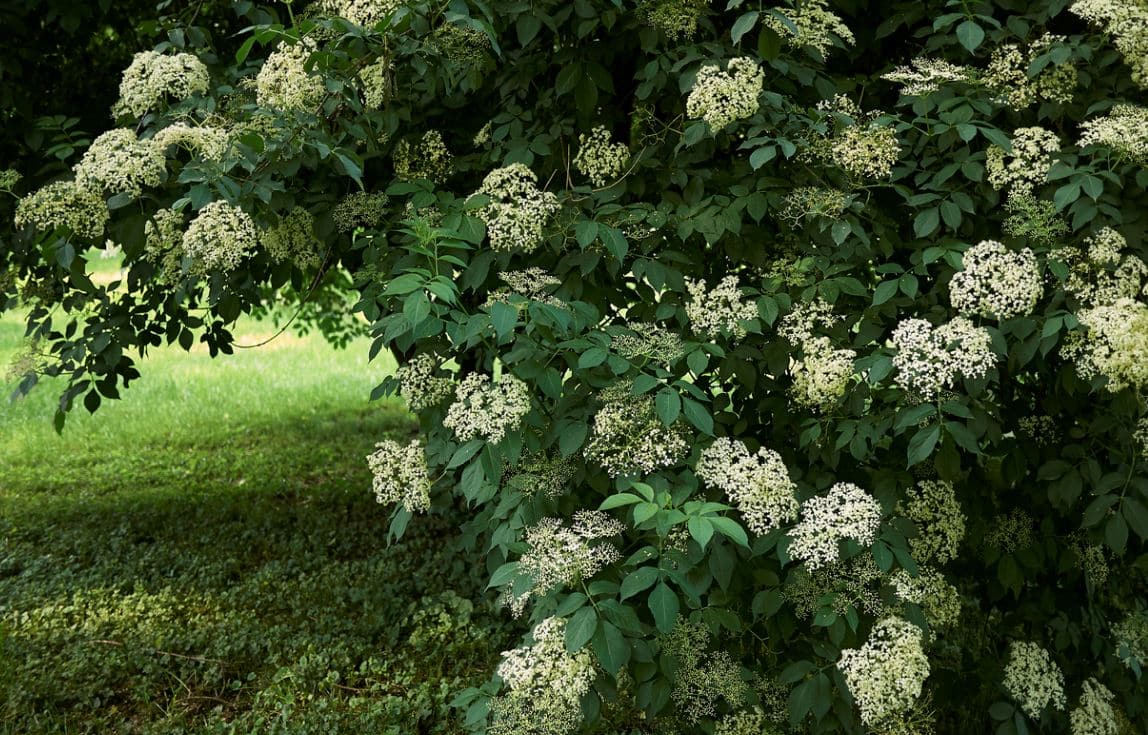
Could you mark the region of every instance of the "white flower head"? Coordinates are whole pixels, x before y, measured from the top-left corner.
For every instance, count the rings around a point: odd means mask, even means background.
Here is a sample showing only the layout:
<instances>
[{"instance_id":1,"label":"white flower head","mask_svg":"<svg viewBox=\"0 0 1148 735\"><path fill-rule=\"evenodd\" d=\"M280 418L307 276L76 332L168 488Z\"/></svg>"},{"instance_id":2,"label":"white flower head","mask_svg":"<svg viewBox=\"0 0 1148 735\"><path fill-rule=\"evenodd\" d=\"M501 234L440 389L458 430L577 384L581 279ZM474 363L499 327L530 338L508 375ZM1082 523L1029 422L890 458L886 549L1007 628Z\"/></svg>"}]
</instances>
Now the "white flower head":
<instances>
[{"instance_id":1,"label":"white flower head","mask_svg":"<svg viewBox=\"0 0 1148 735\"><path fill-rule=\"evenodd\" d=\"M838 560L840 556L840 542L848 538L854 540L863 547L871 545L875 541L882 514L881 506L875 498L856 485L848 482L839 482L832 486L826 495L809 498L801 506L799 523L788 533L790 539L789 554L792 558L803 561L809 569L817 569Z\"/></svg>"},{"instance_id":2,"label":"white flower head","mask_svg":"<svg viewBox=\"0 0 1148 735\"><path fill-rule=\"evenodd\" d=\"M950 283L950 291L953 307L963 314L1003 320L1030 313L1036 306L1043 292L1040 269L1035 256L1028 248L1018 251L1010 251L999 241L985 240L969 248L963 255L963 269L955 274Z\"/></svg>"}]
</instances>

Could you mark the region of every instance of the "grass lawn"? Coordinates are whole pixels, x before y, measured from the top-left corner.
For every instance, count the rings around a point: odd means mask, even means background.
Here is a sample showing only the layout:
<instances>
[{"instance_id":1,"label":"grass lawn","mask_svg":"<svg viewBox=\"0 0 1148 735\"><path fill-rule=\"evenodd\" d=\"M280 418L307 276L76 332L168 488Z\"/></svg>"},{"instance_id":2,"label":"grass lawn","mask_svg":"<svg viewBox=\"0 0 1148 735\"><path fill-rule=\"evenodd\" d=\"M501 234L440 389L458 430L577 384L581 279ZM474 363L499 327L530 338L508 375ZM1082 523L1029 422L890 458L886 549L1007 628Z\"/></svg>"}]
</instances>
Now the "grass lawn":
<instances>
[{"instance_id":1,"label":"grass lawn","mask_svg":"<svg viewBox=\"0 0 1148 735\"><path fill-rule=\"evenodd\" d=\"M61 437L50 426L59 385L47 381L22 402L0 404L0 733L457 733L448 702L459 689L484 681L513 636L482 597L472 560L443 541L457 524L451 519L415 519L402 543L386 547L387 510L374 503L364 457L380 438L408 436L414 426L399 404L366 402L388 364L367 364L365 344L336 353L320 337L284 335L264 347L213 360L203 351L162 350L139 365L144 378L92 416L77 408ZM6 365L20 345L21 323L10 315L0 320L0 362ZM255 342L272 328L255 322L240 324L241 342Z\"/></svg>"}]
</instances>

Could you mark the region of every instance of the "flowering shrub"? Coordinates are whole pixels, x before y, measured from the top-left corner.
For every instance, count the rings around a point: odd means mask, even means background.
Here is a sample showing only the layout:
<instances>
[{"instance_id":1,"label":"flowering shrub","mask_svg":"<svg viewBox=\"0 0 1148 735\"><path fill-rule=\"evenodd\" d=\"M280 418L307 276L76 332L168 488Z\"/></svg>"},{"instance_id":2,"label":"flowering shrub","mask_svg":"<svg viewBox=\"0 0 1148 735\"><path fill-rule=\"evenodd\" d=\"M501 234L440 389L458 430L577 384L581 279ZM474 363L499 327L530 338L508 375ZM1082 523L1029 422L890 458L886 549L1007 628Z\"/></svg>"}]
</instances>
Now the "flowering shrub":
<instances>
[{"instance_id":1,"label":"flowering shrub","mask_svg":"<svg viewBox=\"0 0 1148 735\"><path fill-rule=\"evenodd\" d=\"M239 4L246 41L223 57L206 29L181 35L132 62L114 121L67 174L0 177L20 198L1 258L6 306L26 303L29 333L52 359L35 369L68 378L57 421L80 399L90 411L139 376L131 354L165 342L231 352L230 322L282 298L297 300L301 324L317 324L338 339L365 322L373 356L389 349L403 366L375 395L399 394L420 417L421 439L381 444L369 460L379 500L394 503L389 532L400 538L413 513L468 508L464 537L487 550L489 585L532 632L482 687L460 693L455 704L473 732L639 731L916 733L1143 732L1148 719L1147 466L1148 319L1143 108L1137 105L1148 62L1148 13L1134 0L1055 2L798 2L762 7L684 0L507 2L326 0L313 6ZM77 252L108 239L124 248L125 282L93 284Z\"/></svg>"}]
</instances>

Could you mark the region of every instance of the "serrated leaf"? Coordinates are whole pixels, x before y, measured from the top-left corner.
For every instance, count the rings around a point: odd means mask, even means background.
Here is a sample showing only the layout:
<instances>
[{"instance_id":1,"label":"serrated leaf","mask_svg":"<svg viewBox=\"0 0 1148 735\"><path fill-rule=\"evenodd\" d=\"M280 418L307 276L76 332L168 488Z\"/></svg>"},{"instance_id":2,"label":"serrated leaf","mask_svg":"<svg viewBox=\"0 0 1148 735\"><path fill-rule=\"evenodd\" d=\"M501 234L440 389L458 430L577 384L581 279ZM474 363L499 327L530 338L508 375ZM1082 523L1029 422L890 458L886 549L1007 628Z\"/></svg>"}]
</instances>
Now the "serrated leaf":
<instances>
[{"instance_id":1,"label":"serrated leaf","mask_svg":"<svg viewBox=\"0 0 1148 735\"><path fill-rule=\"evenodd\" d=\"M619 596L622 601L647 589L655 584L660 576L660 572L656 567L640 567L629 574L621 583Z\"/></svg>"},{"instance_id":2,"label":"serrated leaf","mask_svg":"<svg viewBox=\"0 0 1148 735\"><path fill-rule=\"evenodd\" d=\"M713 436L713 419L704 405L690 398L682 398L682 410L687 420L695 427L707 435Z\"/></svg>"},{"instance_id":3,"label":"serrated leaf","mask_svg":"<svg viewBox=\"0 0 1148 735\"><path fill-rule=\"evenodd\" d=\"M931 456L940 436L940 425L935 423L925 428L918 430L910 440L907 455L909 468Z\"/></svg>"},{"instance_id":4,"label":"serrated leaf","mask_svg":"<svg viewBox=\"0 0 1148 735\"><path fill-rule=\"evenodd\" d=\"M722 516L715 516L708 519L716 530L740 546L747 548L749 547L748 538L744 529L734 520L730 518Z\"/></svg>"},{"instance_id":5,"label":"serrated leaf","mask_svg":"<svg viewBox=\"0 0 1148 735\"><path fill-rule=\"evenodd\" d=\"M731 38L734 44L738 44L743 36L751 30L756 24L760 15L759 11L751 11L745 13L736 20L731 30Z\"/></svg>"},{"instance_id":6,"label":"serrated leaf","mask_svg":"<svg viewBox=\"0 0 1148 735\"><path fill-rule=\"evenodd\" d=\"M699 517L695 516L691 516L688 520L687 525L688 530L692 538L704 549L712 537L714 532L713 526L709 519Z\"/></svg>"},{"instance_id":7,"label":"serrated leaf","mask_svg":"<svg viewBox=\"0 0 1148 735\"><path fill-rule=\"evenodd\" d=\"M655 404L656 412L659 418L665 426L670 426L677 419L681 412L682 408L682 400L678 393L669 386L660 390L655 399Z\"/></svg>"},{"instance_id":8,"label":"serrated leaf","mask_svg":"<svg viewBox=\"0 0 1148 735\"><path fill-rule=\"evenodd\" d=\"M580 355L577 364L579 369L587 369L595 367L604 363L609 355L607 350L599 347L595 347L587 350Z\"/></svg>"},{"instance_id":9,"label":"serrated leaf","mask_svg":"<svg viewBox=\"0 0 1148 735\"><path fill-rule=\"evenodd\" d=\"M956 34L961 44L970 52L975 51L985 39L985 31L974 21L970 19L963 22L956 28Z\"/></svg>"},{"instance_id":10,"label":"serrated leaf","mask_svg":"<svg viewBox=\"0 0 1148 735\"><path fill-rule=\"evenodd\" d=\"M630 647L624 636L616 626L607 621L601 621L592 639L592 646L598 661L607 672L615 676L629 660L631 653Z\"/></svg>"},{"instance_id":11,"label":"serrated leaf","mask_svg":"<svg viewBox=\"0 0 1148 735\"><path fill-rule=\"evenodd\" d=\"M643 502L642 498L629 493L619 493L608 497L599 505L599 510L607 510Z\"/></svg>"}]
</instances>

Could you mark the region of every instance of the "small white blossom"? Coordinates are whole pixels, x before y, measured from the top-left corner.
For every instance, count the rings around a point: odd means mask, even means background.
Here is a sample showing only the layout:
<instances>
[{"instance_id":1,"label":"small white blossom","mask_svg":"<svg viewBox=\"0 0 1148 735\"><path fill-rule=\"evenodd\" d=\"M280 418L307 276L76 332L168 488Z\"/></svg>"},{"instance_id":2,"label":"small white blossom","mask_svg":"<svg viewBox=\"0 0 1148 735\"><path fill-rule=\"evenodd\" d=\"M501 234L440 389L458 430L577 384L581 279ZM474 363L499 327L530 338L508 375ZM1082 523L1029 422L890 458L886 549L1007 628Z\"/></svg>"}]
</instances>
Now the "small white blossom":
<instances>
[{"instance_id":1,"label":"small white blossom","mask_svg":"<svg viewBox=\"0 0 1148 735\"><path fill-rule=\"evenodd\" d=\"M258 240L258 234L252 218L241 209L224 201L215 201L204 206L188 226L182 238L183 254L193 259L193 270L202 276L217 271L226 273L235 270L243 259L252 253Z\"/></svg>"},{"instance_id":2,"label":"small white blossom","mask_svg":"<svg viewBox=\"0 0 1148 735\"><path fill-rule=\"evenodd\" d=\"M167 56L151 51L136 53L131 63L123 73L119 89L119 99L112 109L116 117L127 115L138 118L156 109L165 98L183 100L195 94L202 94L208 91L210 80L206 66L194 55L183 53Z\"/></svg>"},{"instance_id":3,"label":"small white blossom","mask_svg":"<svg viewBox=\"0 0 1148 735\"><path fill-rule=\"evenodd\" d=\"M1084 309L1077 314L1077 319L1087 330L1085 334L1075 333L1066 340L1062 350L1066 356L1073 358L1080 376L1088 380L1100 376L1107 379L1106 389L1115 393L1130 385L1138 390L1148 387L1148 306L1132 299L1119 299L1115 303Z\"/></svg>"},{"instance_id":4,"label":"small white blossom","mask_svg":"<svg viewBox=\"0 0 1148 735\"><path fill-rule=\"evenodd\" d=\"M406 401L409 409L414 412L420 412L440 404L454 393L454 383L450 378L435 376L438 366L431 354L421 353L396 370L396 377L399 383L399 392Z\"/></svg>"},{"instance_id":5,"label":"small white blossom","mask_svg":"<svg viewBox=\"0 0 1148 735\"><path fill-rule=\"evenodd\" d=\"M828 337L817 337L803 342L803 359L792 362L791 371L794 382L790 392L796 404L815 410L827 410L839 401L845 394L853 380L856 351L849 349L834 349Z\"/></svg>"},{"instance_id":6,"label":"small white blossom","mask_svg":"<svg viewBox=\"0 0 1148 735\"><path fill-rule=\"evenodd\" d=\"M437 130L432 129L425 132L419 142L412 146L407 140L400 140L394 149L393 158L395 174L398 178L406 180L424 179L440 183L449 175L453 164L453 157L446 146L441 133Z\"/></svg>"},{"instance_id":7,"label":"small white blossom","mask_svg":"<svg viewBox=\"0 0 1148 735\"><path fill-rule=\"evenodd\" d=\"M592 436L583 451L587 460L599 465L612 477L639 475L677 464L689 453L689 445L686 435L677 422L667 428L655 414L653 398L642 396L628 400L610 401L595 414Z\"/></svg>"},{"instance_id":8,"label":"small white blossom","mask_svg":"<svg viewBox=\"0 0 1148 735\"><path fill-rule=\"evenodd\" d=\"M933 480L923 480L907 490L905 500L897 505L897 512L914 523L919 534L910 540L910 549L917 562L943 564L956 558L966 530L966 518L956 497L953 485L949 482Z\"/></svg>"},{"instance_id":9,"label":"small white blossom","mask_svg":"<svg viewBox=\"0 0 1148 735\"><path fill-rule=\"evenodd\" d=\"M50 183L20 199L15 211L14 222L17 227L32 226L41 231L51 231L58 227L66 227L79 237L96 239L102 236L110 215L101 192L71 180Z\"/></svg>"},{"instance_id":10,"label":"small white blossom","mask_svg":"<svg viewBox=\"0 0 1148 735\"><path fill-rule=\"evenodd\" d=\"M160 185L166 170L166 161L163 147L152 140L140 140L131 129L121 128L107 131L96 138L74 169L77 183L85 187L113 194L127 193L137 198L145 187L156 187Z\"/></svg>"},{"instance_id":11,"label":"small white blossom","mask_svg":"<svg viewBox=\"0 0 1148 735\"><path fill-rule=\"evenodd\" d=\"M302 207L295 207L274 226L261 232L261 243L270 256L278 262L289 262L304 270L318 268L321 264L321 256L318 240L314 233L314 216Z\"/></svg>"},{"instance_id":12,"label":"small white blossom","mask_svg":"<svg viewBox=\"0 0 1148 735\"><path fill-rule=\"evenodd\" d=\"M965 315L1003 320L1030 313L1035 307L1043 292L1040 269L1035 256L1028 248L1018 251L1010 251L999 241L985 240L969 248L963 255L963 269L955 274L950 283L951 300L954 308Z\"/></svg>"},{"instance_id":13,"label":"small white blossom","mask_svg":"<svg viewBox=\"0 0 1148 735\"><path fill-rule=\"evenodd\" d=\"M376 445L376 451L366 458L373 476L373 487L378 503L397 503L410 513L427 512L431 506L429 492L431 485L424 447L419 440L412 440L405 446L393 440L387 440Z\"/></svg>"},{"instance_id":14,"label":"small white blossom","mask_svg":"<svg viewBox=\"0 0 1148 735\"><path fill-rule=\"evenodd\" d=\"M221 161L231 149L231 134L224 128L209 126L192 127L183 122L177 122L158 131L152 139L158 145L165 149L170 146L179 146L199 154L204 160Z\"/></svg>"},{"instance_id":15,"label":"small white blossom","mask_svg":"<svg viewBox=\"0 0 1148 735\"><path fill-rule=\"evenodd\" d=\"M759 110L758 98L763 91L764 73L757 62L748 57L739 57L730 60L727 67L728 71L722 71L718 65L704 65L698 70L694 86L687 99L686 114L693 119L703 118L715 133L736 120L749 118Z\"/></svg>"},{"instance_id":16,"label":"small white blossom","mask_svg":"<svg viewBox=\"0 0 1148 735\"><path fill-rule=\"evenodd\" d=\"M881 519L882 511L878 501L855 484L840 481L832 486L827 494L808 499L801 506L800 521L788 534L790 539L789 554L792 558L806 562L807 568L816 569L840 559L839 543L847 537L856 541L864 548L874 543Z\"/></svg>"},{"instance_id":17,"label":"small white blossom","mask_svg":"<svg viewBox=\"0 0 1148 735\"><path fill-rule=\"evenodd\" d=\"M990 145L986 152L986 170L989 183L996 189L1010 189L1015 192L1031 192L1035 186L1045 183L1053 162L1052 156L1060 151L1060 140L1054 132L1040 127L1026 127L1015 130L1011 141L1012 151L1008 152L996 145Z\"/></svg>"},{"instance_id":18,"label":"small white blossom","mask_svg":"<svg viewBox=\"0 0 1148 735\"><path fill-rule=\"evenodd\" d=\"M697 476L704 482L723 491L738 509L750 530L762 536L779 526L796 520L799 505L795 495L796 488L781 457L777 452L763 447L752 455L744 443L726 438L719 438L702 452L696 467Z\"/></svg>"},{"instance_id":19,"label":"small white blossom","mask_svg":"<svg viewBox=\"0 0 1148 735\"><path fill-rule=\"evenodd\" d=\"M1004 670L1003 687L1025 714L1034 720L1039 720L1042 713L1049 706L1059 710L1064 710L1066 705L1063 674L1047 650L1035 642L1013 641L1010 646L1008 660Z\"/></svg>"},{"instance_id":20,"label":"small white blossom","mask_svg":"<svg viewBox=\"0 0 1148 735\"><path fill-rule=\"evenodd\" d=\"M851 694L861 713L861 721L872 728L890 717L910 710L921 695L924 681L930 673L929 661L923 650L923 632L917 626L901 618L891 617L877 622L862 648L842 650L838 664Z\"/></svg>"},{"instance_id":21,"label":"small white blossom","mask_svg":"<svg viewBox=\"0 0 1148 735\"><path fill-rule=\"evenodd\" d=\"M921 568L918 577L911 576L907 570L899 569L891 576L890 581L896 595L900 600L920 606L927 622L933 630L951 628L959 621L961 606L959 591L948 582L943 573L929 568Z\"/></svg>"},{"instance_id":22,"label":"small white blossom","mask_svg":"<svg viewBox=\"0 0 1148 735\"><path fill-rule=\"evenodd\" d=\"M923 96L939 90L943 85L968 81L970 77L969 70L965 67L953 64L942 59L925 57L919 57L912 60L908 66L901 66L883 75L882 79L903 85L900 92L903 96Z\"/></svg>"},{"instance_id":23,"label":"small white blossom","mask_svg":"<svg viewBox=\"0 0 1148 735\"><path fill-rule=\"evenodd\" d=\"M732 275L724 277L719 285L707 291L705 282L701 280L688 280L686 285L690 300L686 307L686 314L692 328L696 333L715 340L726 334L736 340L746 337L747 332L740 322L752 320L757 317L757 310L753 302L743 300L738 283L738 277Z\"/></svg>"},{"instance_id":24,"label":"small white blossom","mask_svg":"<svg viewBox=\"0 0 1148 735\"><path fill-rule=\"evenodd\" d=\"M983 328L976 326L964 317L958 317L936 328L924 319L912 318L901 321L892 333L892 343L897 352L892 362L899 371L895 379L900 387L917 395L924 400L932 401L943 388L952 388L958 378L977 379L983 378L997 361L991 349L991 335Z\"/></svg>"},{"instance_id":25,"label":"small white blossom","mask_svg":"<svg viewBox=\"0 0 1148 735\"><path fill-rule=\"evenodd\" d=\"M1080 124L1081 134L1077 144L1082 148L1091 145L1104 146L1141 165L1148 164L1148 108L1125 104L1118 104L1103 116L1086 121Z\"/></svg>"},{"instance_id":26,"label":"small white blossom","mask_svg":"<svg viewBox=\"0 0 1148 735\"><path fill-rule=\"evenodd\" d=\"M471 373L459 383L455 392L455 402L451 405L443 422L444 427L453 429L457 438L463 442L480 437L489 443L496 444L502 441L508 431L516 429L531 409L531 400L529 388L525 383L512 375L504 375L499 383L492 384L489 377L483 374Z\"/></svg>"},{"instance_id":27,"label":"small white blossom","mask_svg":"<svg viewBox=\"0 0 1148 735\"><path fill-rule=\"evenodd\" d=\"M773 9L787 18L792 24L793 28L771 13L762 13L763 23L793 46L816 48L822 56L827 56L830 49L837 45L853 45L855 41L854 35L841 18L829 10L828 0L804 0L794 4L796 7L778 7Z\"/></svg>"},{"instance_id":28,"label":"small white blossom","mask_svg":"<svg viewBox=\"0 0 1148 735\"><path fill-rule=\"evenodd\" d=\"M491 246L495 251L532 253L542 244L544 228L549 220L560 208L557 197L552 193L537 189L537 176L523 164L515 163L488 173L476 194L488 196L490 201L477 210L476 215L485 222Z\"/></svg>"},{"instance_id":29,"label":"small white blossom","mask_svg":"<svg viewBox=\"0 0 1148 735\"><path fill-rule=\"evenodd\" d=\"M589 135L582 133L579 137L580 148L573 162L574 167L591 181L595 187L604 187L610 181L617 178L622 172L629 158L629 148L623 143L613 143L610 132L603 126L599 125L593 128Z\"/></svg>"},{"instance_id":30,"label":"small white blossom","mask_svg":"<svg viewBox=\"0 0 1148 735\"><path fill-rule=\"evenodd\" d=\"M1078 705L1070 714L1071 735L1118 735L1119 729L1115 711L1112 705L1115 695L1095 678L1089 678L1084 682Z\"/></svg>"},{"instance_id":31,"label":"small white blossom","mask_svg":"<svg viewBox=\"0 0 1148 735\"><path fill-rule=\"evenodd\" d=\"M255 78L256 98L259 105L283 111L302 111L315 112L326 95L322 77L313 71L308 72L305 65L308 59L316 49L315 43L308 39L293 44L283 43L269 55Z\"/></svg>"}]
</instances>

